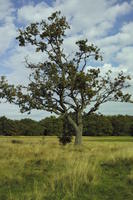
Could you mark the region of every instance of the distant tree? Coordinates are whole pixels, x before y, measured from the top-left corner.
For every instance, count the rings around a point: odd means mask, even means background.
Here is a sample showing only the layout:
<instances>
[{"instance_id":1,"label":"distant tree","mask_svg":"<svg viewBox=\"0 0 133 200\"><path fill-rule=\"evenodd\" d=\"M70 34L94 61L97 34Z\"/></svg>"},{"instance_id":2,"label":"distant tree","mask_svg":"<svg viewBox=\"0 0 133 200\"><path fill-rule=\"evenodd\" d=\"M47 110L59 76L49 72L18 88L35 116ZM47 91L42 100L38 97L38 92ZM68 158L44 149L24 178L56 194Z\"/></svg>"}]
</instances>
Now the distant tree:
<instances>
[{"instance_id":1,"label":"distant tree","mask_svg":"<svg viewBox=\"0 0 133 200\"><path fill-rule=\"evenodd\" d=\"M109 71L103 76L101 76L100 69L94 68L90 68L86 73L85 70L89 64L87 59L93 58L96 60L102 60L102 57L100 53L100 49L96 46L88 43L87 39L77 41L76 43L78 50L74 56L68 56L65 52L63 46L65 35L65 31L70 28L64 16L62 17L59 12L54 12L48 19L47 21L43 21L39 23L33 23L26 27L25 30L19 30L19 36L17 37L20 46L24 46L27 44L34 45L36 52L40 51L44 53L45 60L37 64L26 61L27 66L31 71L30 78L30 82L27 87L21 86L13 87L11 91L15 90L14 99L12 96L13 94L6 95L9 101L14 103L20 106L21 112L29 112L33 109L43 110L65 116L69 122L73 127L75 131L75 144L82 144L83 121L82 119L83 113L88 105L91 105L88 115L89 115L98 110L100 105L109 101L113 101L130 102L131 95L122 93L122 89L129 87L129 83L125 82L131 78L125 75L121 71L113 80L111 77L111 71ZM71 119L70 112L74 112L76 116L76 120Z\"/></svg>"},{"instance_id":2,"label":"distant tree","mask_svg":"<svg viewBox=\"0 0 133 200\"><path fill-rule=\"evenodd\" d=\"M40 124L43 128L43 135L46 135L44 136L48 135L51 136L49 135L54 135L59 136L62 132L62 128L63 124L62 123L62 119L58 118L57 118L54 116L49 116L51 117L47 117L39 122Z\"/></svg>"},{"instance_id":3,"label":"distant tree","mask_svg":"<svg viewBox=\"0 0 133 200\"><path fill-rule=\"evenodd\" d=\"M67 118L63 119L64 117L62 116L58 117L58 118L54 116L48 117L38 122L31 119L12 120L5 117L6 116L1 116L3 117L0 117L0 135L9 136L18 136L22 135L27 136L34 136L45 135L52 136L50 135L58 136L60 143L65 144L69 143L72 139L73 138L71 137L75 135L72 125L68 122ZM122 115L112 116L105 116L97 114L93 114L89 115L85 114L83 116L83 135L86 136L105 136L109 135L118 136L124 136L133 135L133 116ZM75 120L75 115L76 114L72 113L70 115L73 120Z\"/></svg>"},{"instance_id":4,"label":"distant tree","mask_svg":"<svg viewBox=\"0 0 133 200\"><path fill-rule=\"evenodd\" d=\"M16 125L15 121L8 119L4 116L2 117L0 117L0 135L9 136L13 136L18 134L18 127Z\"/></svg>"},{"instance_id":5,"label":"distant tree","mask_svg":"<svg viewBox=\"0 0 133 200\"><path fill-rule=\"evenodd\" d=\"M43 135L43 127L37 122L31 119L30 119L26 118L28 119L23 119L19 121L19 133L20 135L29 136L34 136Z\"/></svg>"},{"instance_id":6,"label":"distant tree","mask_svg":"<svg viewBox=\"0 0 133 200\"><path fill-rule=\"evenodd\" d=\"M127 118L127 116L119 115L115 116L110 117L110 120L112 124L113 129L113 133L111 133L115 136L130 135L130 126L132 122L132 120L129 115Z\"/></svg>"},{"instance_id":7,"label":"distant tree","mask_svg":"<svg viewBox=\"0 0 133 200\"><path fill-rule=\"evenodd\" d=\"M100 115L96 114L92 114L89 116L85 115L83 119L84 119L83 123L84 123L83 135L88 136L105 136L112 135L113 128L111 122L107 116Z\"/></svg>"}]
</instances>

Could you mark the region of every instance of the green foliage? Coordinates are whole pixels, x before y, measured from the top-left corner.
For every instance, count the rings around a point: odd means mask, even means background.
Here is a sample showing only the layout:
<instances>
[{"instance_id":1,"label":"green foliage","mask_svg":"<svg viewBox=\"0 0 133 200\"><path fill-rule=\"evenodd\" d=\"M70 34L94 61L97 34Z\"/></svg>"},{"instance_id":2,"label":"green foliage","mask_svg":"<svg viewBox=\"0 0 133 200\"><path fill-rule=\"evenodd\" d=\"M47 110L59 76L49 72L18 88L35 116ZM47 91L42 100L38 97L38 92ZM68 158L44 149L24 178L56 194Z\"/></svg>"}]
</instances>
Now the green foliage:
<instances>
[{"instance_id":1,"label":"green foliage","mask_svg":"<svg viewBox=\"0 0 133 200\"><path fill-rule=\"evenodd\" d=\"M110 120L112 124L113 128L113 134L114 136L125 135L131 135L130 131L130 127L131 127L133 121L133 117L131 116L127 116L117 115L119 116L114 116L110 117Z\"/></svg>"},{"instance_id":2,"label":"green foliage","mask_svg":"<svg viewBox=\"0 0 133 200\"><path fill-rule=\"evenodd\" d=\"M16 89L14 85L10 85L7 81L4 76L1 76L0 79L0 99L5 99L3 100L7 99L6 100L11 103L12 102L15 100L16 93Z\"/></svg>"},{"instance_id":3,"label":"green foliage","mask_svg":"<svg viewBox=\"0 0 133 200\"><path fill-rule=\"evenodd\" d=\"M64 117L60 117L50 116L51 117L46 117L46 118L39 121L35 121L30 119L14 120L8 119L5 117L0 117L0 135L11 136L22 136L20 135L29 136L37 136L41 135L46 136L58 136L59 140L65 141L67 138L69 142L75 134L74 130L72 126L66 118L63 120ZM124 136L133 135L133 116L124 116L120 115L116 116L105 116L96 114L88 115L84 114L83 119L83 135L86 136ZM75 120L75 114L71 113L71 117Z\"/></svg>"},{"instance_id":4,"label":"green foliage","mask_svg":"<svg viewBox=\"0 0 133 200\"><path fill-rule=\"evenodd\" d=\"M7 119L7 118L3 116L3 117L0 118L0 135L3 135L8 136L17 135L19 131L17 126L15 122L16 121L10 120L12 119Z\"/></svg>"},{"instance_id":5,"label":"green foliage","mask_svg":"<svg viewBox=\"0 0 133 200\"><path fill-rule=\"evenodd\" d=\"M101 115L93 114L89 116L85 115L83 121L84 124L83 135L88 136L105 136L112 135L113 131L112 123L111 122L108 117Z\"/></svg>"},{"instance_id":6,"label":"green foliage","mask_svg":"<svg viewBox=\"0 0 133 200\"><path fill-rule=\"evenodd\" d=\"M57 118L54 116L50 116L52 117L47 117L39 122L39 123L43 128L43 135L47 136L47 135L51 136L49 135L57 135L57 136L61 135L63 128L63 123L61 118Z\"/></svg>"},{"instance_id":7,"label":"green foliage","mask_svg":"<svg viewBox=\"0 0 133 200\"><path fill-rule=\"evenodd\" d=\"M20 119L19 126L19 134L22 135L27 136L25 135L29 136L32 136L43 135L43 127L37 122L33 120L29 119L22 119L21 121Z\"/></svg>"}]
</instances>

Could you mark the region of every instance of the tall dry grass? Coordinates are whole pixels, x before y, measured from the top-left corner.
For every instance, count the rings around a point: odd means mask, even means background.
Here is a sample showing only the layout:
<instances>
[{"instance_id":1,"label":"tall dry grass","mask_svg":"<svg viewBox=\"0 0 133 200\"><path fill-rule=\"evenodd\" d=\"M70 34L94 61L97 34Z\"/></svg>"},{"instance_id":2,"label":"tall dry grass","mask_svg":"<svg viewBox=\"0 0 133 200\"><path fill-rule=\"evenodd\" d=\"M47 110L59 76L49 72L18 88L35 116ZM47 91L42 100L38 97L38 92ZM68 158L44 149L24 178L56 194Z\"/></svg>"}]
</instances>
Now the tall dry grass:
<instances>
[{"instance_id":1,"label":"tall dry grass","mask_svg":"<svg viewBox=\"0 0 133 200\"><path fill-rule=\"evenodd\" d=\"M5 198L16 200L14 199L47 199L51 198L55 199L54 195L57 193L57 199L72 199L76 198L77 192L81 190L82 187L87 188L91 187L97 184L101 181L101 165L105 163L111 163L111 165L114 165L120 161L125 162L133 162L133 146L132 142L108 142L104 141L102 142L96 141L91 138L84 138L83 146L79 147L74 147L73 143L66 146L60 146L58 140L54 137L46 137L45 139L40 137L23 137L19 138L5 137L1 137L0 140L0 195L6 192ZM133 182L133 167L129 175L127 175L130 182ZM27 184L27 187L24 185ZM19 195L21 192L21 196Z\"/></svg>"}]
</instances>

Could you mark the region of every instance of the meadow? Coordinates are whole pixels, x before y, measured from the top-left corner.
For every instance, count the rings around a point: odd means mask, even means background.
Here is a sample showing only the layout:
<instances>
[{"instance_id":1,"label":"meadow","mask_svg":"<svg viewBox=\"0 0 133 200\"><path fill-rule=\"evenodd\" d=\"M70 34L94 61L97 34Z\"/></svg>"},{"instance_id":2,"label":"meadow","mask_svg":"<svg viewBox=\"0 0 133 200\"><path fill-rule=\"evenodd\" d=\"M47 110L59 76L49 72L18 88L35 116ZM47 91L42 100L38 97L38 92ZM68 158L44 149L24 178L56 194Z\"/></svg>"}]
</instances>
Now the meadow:
<instances>
[{"instance_id":1,"label":"meadow","mask_svg":"<svg viewBox=\"0 0 133 200\"><path fill-rule=\"evenodd\" d=\"M56 137L7 137L1 136L0 139L0 200L133 200L133 137L83 137L83 145L80 147L75 147L72 143L65 146L60 145Z\"/></svg>"}]
</instances>

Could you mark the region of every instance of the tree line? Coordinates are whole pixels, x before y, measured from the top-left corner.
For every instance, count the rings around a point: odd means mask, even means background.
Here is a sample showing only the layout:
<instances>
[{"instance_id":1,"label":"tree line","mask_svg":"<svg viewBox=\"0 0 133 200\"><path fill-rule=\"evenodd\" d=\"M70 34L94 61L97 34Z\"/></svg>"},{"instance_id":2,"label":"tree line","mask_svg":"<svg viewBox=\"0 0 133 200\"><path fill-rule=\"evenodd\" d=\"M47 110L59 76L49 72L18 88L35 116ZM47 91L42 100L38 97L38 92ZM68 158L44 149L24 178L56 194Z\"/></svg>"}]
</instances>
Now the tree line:
<instances>
[{"instance_id":1,"label":"tree line","mask_svg":"<svg viewBox=\"0 0 133 200\"><path fill-rule=\"evenodd\" d=\"M56 136L60 136L65 132L66 135L73 136L75 135L75 131L71 125L68 121L64 121L62 117L57 117L53 116L47 117L46 118L39 121L36 121L28 118L19 120L13 120L9 119L4 116L0 117L0 135L7 136ZM93 115L84 115L83 118L83 135L86 136L133 136L133 116L124 115L111 116L107 116L95 114L91 114Z\"/></svg>"}]
</instances>

